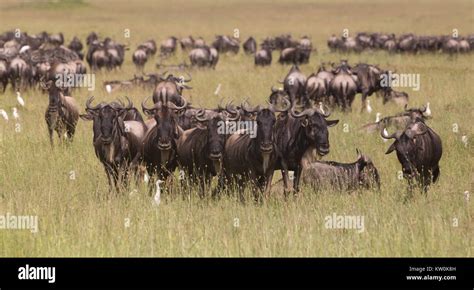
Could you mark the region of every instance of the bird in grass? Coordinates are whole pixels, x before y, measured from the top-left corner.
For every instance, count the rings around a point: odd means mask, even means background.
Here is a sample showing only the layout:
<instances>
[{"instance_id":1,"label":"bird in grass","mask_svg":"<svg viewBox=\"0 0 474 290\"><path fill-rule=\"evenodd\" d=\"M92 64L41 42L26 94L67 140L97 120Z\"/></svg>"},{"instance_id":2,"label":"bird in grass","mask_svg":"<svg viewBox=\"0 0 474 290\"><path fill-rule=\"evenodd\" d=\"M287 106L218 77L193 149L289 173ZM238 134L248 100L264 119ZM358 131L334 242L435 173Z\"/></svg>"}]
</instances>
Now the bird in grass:
<instances>
[{"instance_id":1,"label":"bird in grass","mask_svg":"<svg viewBox=\"0 0 474 290\"><path fill-rule=\"evenodd\" d=\"M18 91L16 92L17 96L17 102L23 107L25 106L25 102L24 100L21 96L20 92Z\"/></svg>"},{"instance_id":2,"label":"bird in grass","mask_svg":"<svg viewBox=\"0 0 474 290\"><path fill-rule=\"evenodd\" d=\"M430 107L430 103L428 102L426 106L425 115L430 116L431 116L432 113Z\"/></svg>"},{"instance_id":3,"label":"bird in grass","mask_svg":"<svg viewBox=\"0 0 474 290\"><path fill-rule=\"evenodd\" d=\"M16 107L13 107L12 109L12 113L15 120L19 120L20 118L20 116Z\"/></svg>"},{"instance_id":4,"label":"bird in grass","mask_svg":"<svg viewBox=\"0 0 474 290\"><path fill-rule=\"evenodd\" d=\"M369 114L373 111L373 110L370 104L370 100L368 98L366 101L366 109Z\"/></svg>"},{"instance_id":5,"label":"bird in grass","mask_svg":"<svg viewBox=\"0 0 474 290\"><path fill-rule=\"evenodd\" d=\"M4 120L8 121L9 119L8 115L6 111L2 109L0 109L0 114L4 119Z\"/></svg>"},{"instance_id":6,"label":"bird in grass","mask_svg":"<svg viewBox=\"0 0 474 290\"><path fill-rule=\"evenodd\" d=\"M154 201L156 206L159 206L161 202L161 191L160 184L164 183L165 182L161 180L157 180L156 183L156 192L154 197Z\"/></svg>"},{"instance_id":7,"label":"bird in grass","mask_svg":"<svg viewBox=\"0 0 474 290\"><path fill-rule=\"evenodd\" d=\"M376 118L375 122L377 123L380 122L381 113L379 112L376 113Z\"/></svg>"}]
</instances>

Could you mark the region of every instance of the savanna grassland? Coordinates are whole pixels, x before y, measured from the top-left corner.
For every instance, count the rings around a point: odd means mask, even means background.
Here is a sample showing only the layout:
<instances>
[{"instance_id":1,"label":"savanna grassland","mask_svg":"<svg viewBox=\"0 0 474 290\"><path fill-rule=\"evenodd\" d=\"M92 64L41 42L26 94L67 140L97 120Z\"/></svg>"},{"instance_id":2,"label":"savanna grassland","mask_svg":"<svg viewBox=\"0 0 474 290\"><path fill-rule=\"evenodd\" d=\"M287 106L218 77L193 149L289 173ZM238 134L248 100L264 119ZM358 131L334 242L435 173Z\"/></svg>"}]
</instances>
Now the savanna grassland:
<instances>
[{"instance_id":1,"label":"savanna grassland","mask_svg":"<svg viewBox=\"0 0 474 290\"><path fill-rule=\"evenodd\" d=\"M444 54L401 55L378 52L345 55L329 52L325 42L331 34L339 34L346 27L351 34L360 31L406 33L429 35L448 34L458 28L460 35L474 33L474 1L289 1L142 1L1 1L0 5L0 32L16 28L35 34L45 30L52 33L63 32L68 43L76 35L84 42L88 33L95 31L102 37L108 36L133 48L151 37L159 42L169 36L201 36L210 43L215 34L231 34L238 28L242 42L251 34L259 42L265 37L291 32L296 38L307 34L319 51L301 69L308 76L323 61L348 59L350 63L365 62L402 73L420 73L421 87L419 91L404 89L410 96L410 106L419 106L430 101L433 118L427 122L442 138L444 152L440 163L441 178L426 195L416 194L409 202L404 202L406 182L397 178L401 167L395 155L384 155L390 142L384 143L378 134L369 135L356 129L374 120L376 111L387 117L402 110L394 104L382 105L382 100L372 96L373 113L360 114L360 94L356 98L352 114L334 112L330 118L341 120L337 126L330 128L331 152L323 159L344 162L355 161L357 148L372 158L381 176L382 187L380 192L364 191L359 194L316 193L305 187L297 198L285 200L278 185L274 187L271 197L261 205L238 202L235 196L225 196L216 202L210 198L200 199L197 194L183 195L176 184L174 194L166 194L160 207L153 206L145 185L134 186L119 196L109 194L106 176L92 146L92 123L79 120L73 145L50 148L44 116L48 98L38 90L29 90L22 93L27 105L19 110L21 120L0 121L0 214L38 215L39 231L0 230L0 256L305 256L424 256L474 256L474 200L466 200L465 191L473 192L473 134L474 58L472 54L450 57ZM215 106L221 98L213 93L221 83L220 97L238 102L249 96L251 104L264 103L270 92L270 87L283 78L290 67L277 64L278 52L274 52L272 66L255 69L252 58L241 53L237 55L221 55L216 70L191 70L193 89L184 94L194 105ZM72 92L83 110L87 96L94 95L97 100L110 100L127 94L137 106L151 92L138 89L126 92L106 93L102 85L103 80L130 79L136 71L131 59L131 51L127 51L125 63L120 70L96 73L96 88L92 93L84 88ZM364 216L365 231L325 229L325 217L334 214ZM18 105L13 91L9 88L0 97L0 107L9 112ZM190 62L179 48L177 54L168 63ZM155 72L155 58L147 63L146 72ZM460 141L463 134L469 138L467 146ZM124 38L124 29L130 29L130 38ZM277 182L280 175L276 174L273 183Z\"/></svg>"}]
</instances>

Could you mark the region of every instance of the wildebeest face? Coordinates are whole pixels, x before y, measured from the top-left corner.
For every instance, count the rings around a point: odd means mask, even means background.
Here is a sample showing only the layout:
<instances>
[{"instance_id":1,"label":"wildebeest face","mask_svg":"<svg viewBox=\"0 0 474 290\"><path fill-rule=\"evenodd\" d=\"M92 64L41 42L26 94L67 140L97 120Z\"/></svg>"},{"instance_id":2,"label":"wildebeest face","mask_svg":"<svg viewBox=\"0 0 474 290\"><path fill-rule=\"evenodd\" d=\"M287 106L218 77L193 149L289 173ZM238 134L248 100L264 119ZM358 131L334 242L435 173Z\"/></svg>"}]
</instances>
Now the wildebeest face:
<instances>
[{"instance_id":1,"label":"wildebeest face","mask_svg":"<svg viewBox=\"0 0 474 290\"><path fill-rule=\"evenodd\" d=\"M316 112L310 116L308 116L302 120L302 125L304 128L307 139L315 146L319 154L319 155L323 156L329 153L329 133L328 128L337 124L340 120L327 120L319 113Z\"/></svg>"},{"instance_id":2,"label":"wildebeest face","mask_svg":"<svg viewBox=\"0 0 474 290\"><path fill-rule=\"evenodd\" d=\"M275 114L271 110L267 109L263 109L258 112L256 117L257 127L257 138L261 153L265 153L272 152L273 148L273 130L276 119Z\"/></svg>"},{"instance_id":3,"label":"wildebeest face","mask_svg":"<svg viewBox=\"0 0 474 290\"><path fill-rule=\"evenodd\" d=\"M100 125L101 140L106 144L108 144L112 142L113 135L114 131L115 121L118 116L117 113L111 106L107 105L107 106L103 107L99 112L98 120Z\"/></svg>"},{"instance_id":4,"label":"wildebeest face","mask_svg":"<svg viewBox=\"0 0 474 290\"><path fill-rule=\"evenodd\" d=\"M158 149L163 150L170 150L172 147L172 143L173 139L178 139L179 135L175 118L173 112L166 107L163 107L155 112L155 116L154 117L156 122L157 136L157 144Z\"/></svg>"},{"instance_id":5,"label":"wildebeest face","mask_svg":"<svg viewBox=\"0 0 474 290\"><path fill-rule=\"evenodd\" d=\"M219 134L218 129L221 123L221 122L225 122L218 116L216 116L207 121L208 144L209 148L209 158L214 160L215 159L219 159L222 157L222 153L224 149L225 141L225 134Z\"/></svg>"}]
</instances>

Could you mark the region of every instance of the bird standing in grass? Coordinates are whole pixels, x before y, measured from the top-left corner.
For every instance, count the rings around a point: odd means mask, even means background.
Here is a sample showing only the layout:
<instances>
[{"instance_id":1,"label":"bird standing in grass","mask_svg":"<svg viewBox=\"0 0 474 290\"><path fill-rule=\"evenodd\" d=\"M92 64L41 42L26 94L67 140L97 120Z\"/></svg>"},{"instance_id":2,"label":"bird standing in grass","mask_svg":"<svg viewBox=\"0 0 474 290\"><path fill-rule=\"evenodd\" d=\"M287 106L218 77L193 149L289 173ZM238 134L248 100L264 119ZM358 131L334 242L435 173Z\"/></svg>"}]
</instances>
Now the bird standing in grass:
<instances>
[{"instance_id":1,"label":"bird standing in grass","mask_svg":"<svg viewBox=\"0 0 474 290\"><path fill-rule=\"evenodd\" d=\"M4 119L4 120L8 121L9 119L8 115L6 111L2 109L0 109L0 114Z\"/></svg>"},{"instance_id":2,"label":"bird standing in grass","mask_svg":"<svg viewBox=\"0 0 474 290\"><path fill-rule=\"evenodd\" d=\"M164 183L165 182L161 180L157 180L156 183L156 193L154 197L154 201L156 206L159 206L161 202L161 191L160 184Z\"/></svg>"},{"instance_id":3,"label":"bird standing in grass","mask_svg":"<svg viewBox=\"0 0 474 290\"><path fill-rule=\"evenodd\" d=\"M18 91L16 92L17 96L17 102L23 107L25 106L25 102L24 100L21 96L20 92Z\"/></svg>"}]
</instances>

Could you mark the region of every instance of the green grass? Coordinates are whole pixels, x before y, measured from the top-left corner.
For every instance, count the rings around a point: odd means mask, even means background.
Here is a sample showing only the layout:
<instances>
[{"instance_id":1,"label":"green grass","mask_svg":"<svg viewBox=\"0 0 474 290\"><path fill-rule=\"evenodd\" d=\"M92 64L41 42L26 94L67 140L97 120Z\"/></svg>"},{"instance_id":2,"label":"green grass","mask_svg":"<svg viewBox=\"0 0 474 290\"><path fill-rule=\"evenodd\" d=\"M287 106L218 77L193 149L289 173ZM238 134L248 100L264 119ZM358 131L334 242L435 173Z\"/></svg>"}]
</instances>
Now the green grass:
<instances>
[{"instance_id":1,"label":"green grass","mask_svg":"<svg viewBox=\"0 0 474 290\"><path fill-rule=\"evenodd\" d=\"M0 256L469 256L473 257L473 205L464 198L464 191L473 191L473 141L472 117L474 86L473 56L419 55L389 55L383 52L344 55L328 53L326 38L347 28L352 32L362 31L411 32L419 34L446 34L456 27L462 34L473 33L472 1L358 1L356 5L348 1L175 1L84 1L79 5L64 1L57 5L71 5L70 9L56 9L50 1L47 9L37 9L37 3L4 1L0 4L1 31L17 28L34 34L42 31L63 32L68 42L76 35L82 39L92 30L130 45L132 50L142 41L152 38L159 42L169 36L203 36L209 43L216 34L231 34L238 27L243 41L251 34L259 41L266 36L289 32L295 36L310 35L319 53L311 56L311 63L300 68L308 75L323 61L338 61L345 58L351 63L366 62L393 69L400 73L420 73L421 91L405 89L410 95L410 104L415 107L430 101L434 117L428 124L442 137L444 150L440 165L441 178L426 195L417 195L408 203L403 202L406 183L396 177L401 168L395 155L384 155L390 143L384 143L377 134L368 135L356 129L375 118L375 111L385 116L401 111L394 105L383 106L381 100L372 97L373 114L359 114L360 96L354 103L354 113L344 115L335 111L331 118L341 120L337 126L330 129L331 152L325 159L351 163L356 157L355 148L359 148L372 158L381 175L382 189L380 193L367 191L351 195L328 192L319 195L304 187L298 199L283 200L280 186L275 186L271 198L262 205L239 203L233 195L217 201L198 198L196 192L184 197L180 194L166 195L160 207L154 207L144 185L133 187L121 196L109 196L106 175L92 148L92 125L80 120L74 142L70 147L50 148L44 117L48 97L35 90L23 92L27 109L21 109L20 132L15 132L15 122L0 121L0 214L39 215L39 232L0 230ZM222 55L216 70L192 70L192 90L184 94L196 105L215 106L220 99L212 93L220 82L222 97L239 101L250 95L252 104L264 103L273 85L287 73L289 67L273 63L271 67L255 68L251 58L240 53L236 56ZM122 70L97 73L95 100L112 100L127 93L137 106L150 92L139 90L108 95L101 86L103 80L130 79L135 72L129 50ZM364 215L365 231L359 234L354 230L329 230L324 227L324 218L334 213L341 215ZM14 92L0 93L0 107L11 113L11 107L17 106ZM73 92L82 108L90 93L84 88ZM179 51L168 63L189 62L186 55ZM157 58L146 65L146 72L153 72ZM462 135L468 135L470 143L466 148L460 140ZM123 29L131 29L131 38L123 39ZM453 123L459 124L459 133L453 133ZM69 179L71 170L75 173L76 180ZM453 226L453 218L458 218L458 227ZM343 132L344 124L349 125L349 132Z\"/></svg>"}]
</instances>

